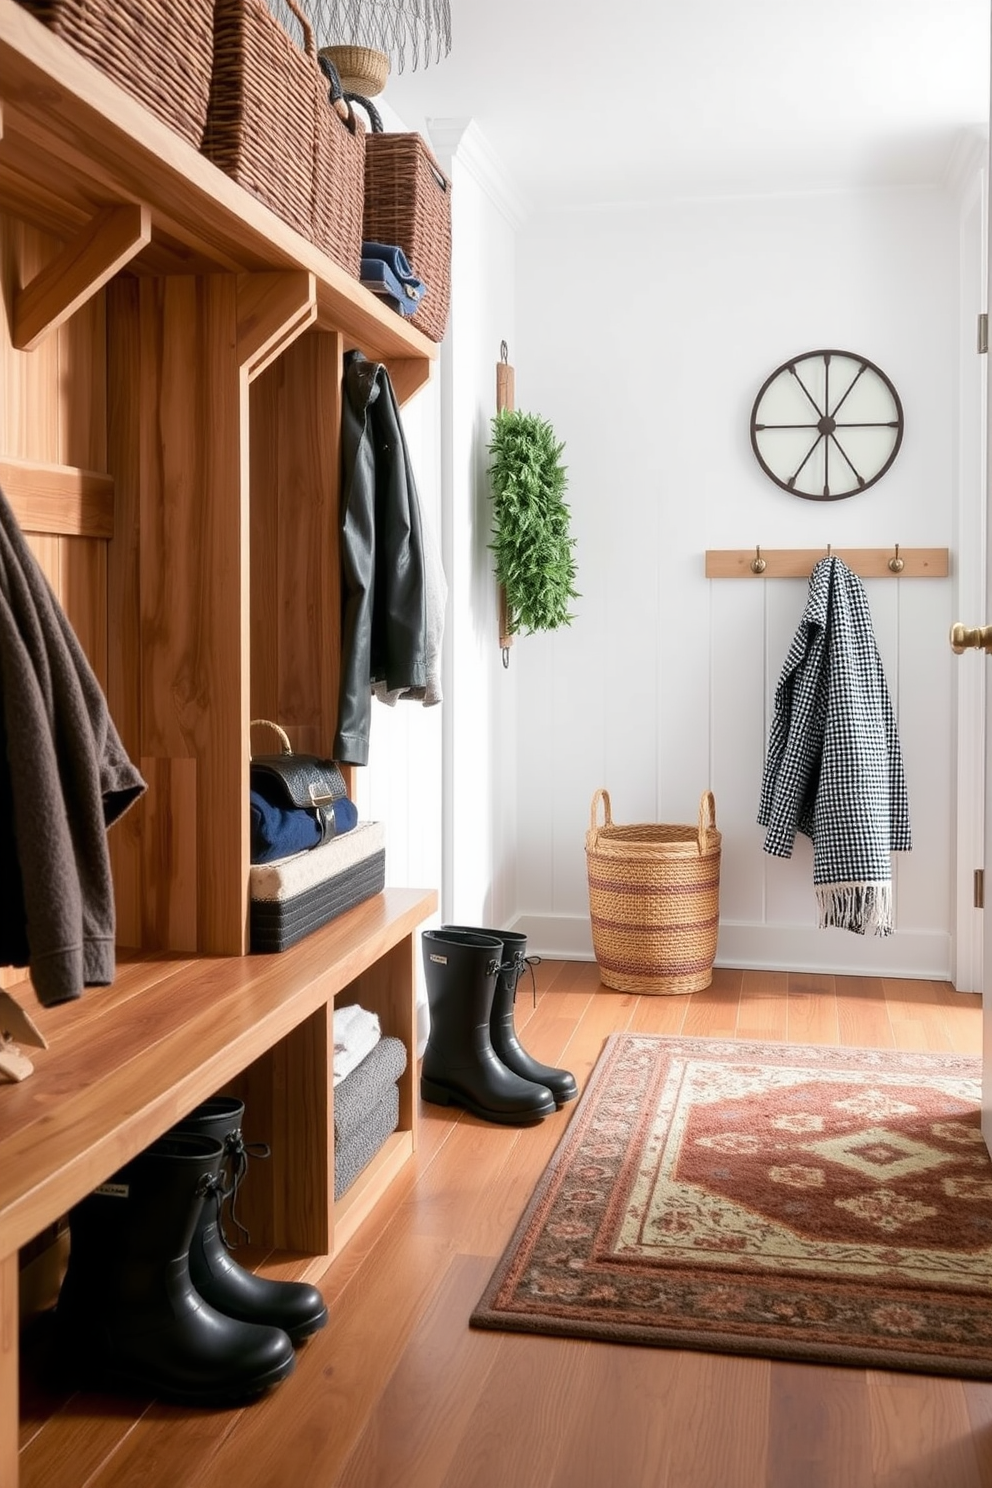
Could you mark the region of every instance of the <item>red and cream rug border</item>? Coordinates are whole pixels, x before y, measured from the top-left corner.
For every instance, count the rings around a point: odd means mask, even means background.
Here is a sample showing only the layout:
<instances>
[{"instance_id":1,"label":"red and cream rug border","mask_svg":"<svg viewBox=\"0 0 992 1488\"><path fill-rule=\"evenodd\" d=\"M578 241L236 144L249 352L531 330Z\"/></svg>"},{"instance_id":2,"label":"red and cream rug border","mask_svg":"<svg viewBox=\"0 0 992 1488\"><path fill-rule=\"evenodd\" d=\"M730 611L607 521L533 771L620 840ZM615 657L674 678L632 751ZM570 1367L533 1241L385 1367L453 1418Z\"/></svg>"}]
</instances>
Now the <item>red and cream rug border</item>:
<instances>
[{"instance_id":1,"label":"red and cream rug border","mask_svg":"<svg viewBox=\"0 0 992 1488\"><path fill-rule=\"evenodd\" d=\"M470 1321L473 1327L992 1379L992 1165L980 1134L981 1061L953 1054L675 1038L623 1033L609 1036L576 1109ZM673 1124L698 1119L678 1092L693 1082L721 1075L737 1090L738 1112L762 1102L761 1079L796 1105L774 1120L777 1183L752 1206L763 1155L752 1156L744 1136L727 1140L728 1163L699 1168L698 1150L721 1145L715 1097L707 1095L709 1127L692 1124L693 1144ZM823 1118L802 1113L821 1083L832 1095L848 1095L848 1079L856 1098L829 1102L857 1112L865 1131L803 1130ZM804 1189L826 1184L832 1207L825 1211L836 1232L822 1245L818 1226L803 1236ZM750 1171L748 1194L732 1191ZM725 1194L711 1175L728 1174ZM920 1097L920 1114L901 1115ZM665 1183L679 1197L666 1206Z\"/></svg>"}]
</instances>

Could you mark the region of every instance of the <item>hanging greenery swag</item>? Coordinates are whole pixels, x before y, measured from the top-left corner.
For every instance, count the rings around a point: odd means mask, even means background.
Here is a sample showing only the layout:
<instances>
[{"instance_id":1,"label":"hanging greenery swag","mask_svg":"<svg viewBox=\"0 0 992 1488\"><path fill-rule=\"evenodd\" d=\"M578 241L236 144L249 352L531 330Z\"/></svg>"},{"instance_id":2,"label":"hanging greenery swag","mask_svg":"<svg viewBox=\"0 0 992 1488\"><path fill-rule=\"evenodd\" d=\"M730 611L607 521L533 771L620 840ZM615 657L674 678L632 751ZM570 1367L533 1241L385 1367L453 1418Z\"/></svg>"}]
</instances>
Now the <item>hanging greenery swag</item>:
<instances>
[{"instance_id":1,"label":"hanging greenery swag","mask_svg":"<svg viewBox=\"0 0 992 1488\"><path fill-rule=\"evenodd\" d=\"M569 536L570 510L563 497L567 484L566 470L560 458L565 445L558 441L550 424L536 415L505 408L492 419L490 479L494 510L492 551L495 555L496 575L506 594L510 633L553 630L572 622L568 601L580 597L572 585L576 575L573 557L574 539Z\"/></svg>"}]
</instances>

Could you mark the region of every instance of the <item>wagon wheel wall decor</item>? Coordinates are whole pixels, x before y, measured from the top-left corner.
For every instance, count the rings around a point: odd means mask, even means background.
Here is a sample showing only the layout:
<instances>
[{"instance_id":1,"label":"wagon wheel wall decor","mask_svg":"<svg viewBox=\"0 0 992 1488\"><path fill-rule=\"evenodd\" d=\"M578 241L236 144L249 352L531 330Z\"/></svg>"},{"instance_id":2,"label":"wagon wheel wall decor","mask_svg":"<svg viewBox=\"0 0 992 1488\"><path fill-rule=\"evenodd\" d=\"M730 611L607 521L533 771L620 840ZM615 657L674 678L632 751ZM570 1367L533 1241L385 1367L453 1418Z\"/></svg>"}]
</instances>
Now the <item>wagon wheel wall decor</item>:
<instances>
[{"instance_id":1,"label":"wagon wheel wall decor","mask_svg":"<svg viewBox=\"0 0 992 1488\"><path fill-rule=\"evenodd\" d=\"M893 383L881 369L862 355L836 350L819 350L796 357L776 369L764 382L754 402L750 424L751 445L762 469L780 488L805 499L821 501L839 500L867 489L884 475L896 458L903 438L903 408Z\"/></svg>"}]
</instances>

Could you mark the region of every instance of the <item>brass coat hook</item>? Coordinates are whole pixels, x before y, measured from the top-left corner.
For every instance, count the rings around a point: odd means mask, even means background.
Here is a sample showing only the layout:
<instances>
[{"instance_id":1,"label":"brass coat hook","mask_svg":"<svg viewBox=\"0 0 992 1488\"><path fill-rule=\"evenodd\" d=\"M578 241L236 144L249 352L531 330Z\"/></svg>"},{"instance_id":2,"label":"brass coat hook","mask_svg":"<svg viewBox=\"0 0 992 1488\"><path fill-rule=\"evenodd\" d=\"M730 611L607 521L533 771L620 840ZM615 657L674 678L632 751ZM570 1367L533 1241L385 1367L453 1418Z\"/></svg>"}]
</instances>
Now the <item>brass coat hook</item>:
<instances>
[{"instance_id":1,"label":"brass coat hook","mask_svg":"<svg viewBox=\"0 0 992 1488\"><path fill-rule=\"evenodd\" d=\"M887 568L894 574L898 574L903 571L905 564L899 553L900 545L896 542L894 550L894 556L888 560Z\"/></svg>"},{"instance_id":2,"label":"brass coat hook","mask_svg":"<svg viewBox=\"0 0 992 1488\"><path fill-rule=\"evenodd\" d=\"M750 565L751 571L757 575L761 574L765 571L767 566L766 561L761 555L760 545L756 545L755 550L755 556L751 561Z\"/></svg>"}]
</instances>

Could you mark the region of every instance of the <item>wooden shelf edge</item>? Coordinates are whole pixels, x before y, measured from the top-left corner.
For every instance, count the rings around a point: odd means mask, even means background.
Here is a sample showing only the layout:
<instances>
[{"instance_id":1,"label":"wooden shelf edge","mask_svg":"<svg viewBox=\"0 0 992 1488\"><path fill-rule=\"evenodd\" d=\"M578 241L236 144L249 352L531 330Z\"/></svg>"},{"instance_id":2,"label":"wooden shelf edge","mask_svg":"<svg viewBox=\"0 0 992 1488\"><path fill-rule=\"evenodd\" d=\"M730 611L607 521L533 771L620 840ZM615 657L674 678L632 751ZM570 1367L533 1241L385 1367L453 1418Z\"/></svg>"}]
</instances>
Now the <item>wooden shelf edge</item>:
<instances>
[{"instance_id":1,"label":"wooden shelf edge","mask_svg":"<svg viewBox=\"0 0 992 1488\"><path fill-rule=\"evenodd\" d=\"M104 205L139 203L150 207L153 232L157 228L228 271L303 270L316 274L319 326L344 332L366 354L377 359L435 359L437 346L261 203L13 0L0 0L0 99L5 137L17 135L36 149L40 162L47 155L77 167Z\"/></svg>"}]
</instances>

